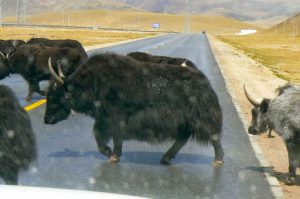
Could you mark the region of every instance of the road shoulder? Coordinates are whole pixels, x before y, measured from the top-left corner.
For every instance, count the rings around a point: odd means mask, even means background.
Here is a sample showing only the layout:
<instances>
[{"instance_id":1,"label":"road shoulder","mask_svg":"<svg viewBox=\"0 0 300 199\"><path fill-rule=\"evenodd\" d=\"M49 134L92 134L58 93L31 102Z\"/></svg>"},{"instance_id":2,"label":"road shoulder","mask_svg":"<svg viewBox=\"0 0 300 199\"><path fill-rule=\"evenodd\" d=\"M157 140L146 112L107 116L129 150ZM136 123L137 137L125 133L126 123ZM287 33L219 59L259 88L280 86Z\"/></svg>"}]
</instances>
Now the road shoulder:
<instances>
[{"instance_id":1,"label":"road shoulder","mask_svg":"<svg viewBox=\"0 0 300 199\"><path fill-rule=\"evenodd\" d=\"M285 83L285 81L280 79L273 75L271 71L247 56L239 52L228 45L216 39L216 37L208 34L208 37L211 47L226 83L226 87L231 95L236 108L243 123L246 132L251 119L251 106L245 97L243 91L243 84L245 83L249 91L252 94L258 98L266 97L267 98L273 98L276 94L275 89ZM249 135L249 139L258 159L264 170L266 178L270 185L272 192L276 198L283 198L283 194L282 189L284 192L285 198L296 198L296 194L292 194L289 192L293 189L293 193L300 193L294 190L299 188L297 186L289 187L285 186L282 182L282 175L286 174L288 165L286 148L281 138L276 135L274 139L267 138L266 134L259 136L255 136ZM281 173L281 177L277 175Z\"/></svg>"}]
</instances>

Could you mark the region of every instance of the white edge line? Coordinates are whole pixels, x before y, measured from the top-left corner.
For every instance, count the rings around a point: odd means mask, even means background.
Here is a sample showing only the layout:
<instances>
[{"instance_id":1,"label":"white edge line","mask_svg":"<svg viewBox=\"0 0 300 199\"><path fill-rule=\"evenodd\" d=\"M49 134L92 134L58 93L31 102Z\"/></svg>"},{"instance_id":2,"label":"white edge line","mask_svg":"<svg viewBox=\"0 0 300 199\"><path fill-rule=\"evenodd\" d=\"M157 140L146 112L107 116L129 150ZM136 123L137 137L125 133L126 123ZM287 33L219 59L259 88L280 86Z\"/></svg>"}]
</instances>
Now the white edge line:
<instances>
[{"instance_id":1,"label":"white edge line","mask_svg":"<svg viewBox=\"0 0 300 199\"><path fill-rule=\"evenodd\" d=\"M264 174L269 185L274 198L278 199L282 199L285 198L281 187L277 178L273 176L273 172L270 164L266 158L258 142L258 138L256 136L246 133L249 138L250 143L255 154L255 155L263 169ZM231 97L235 108L242 122L245 132L249 131L248 130L247 126L248 128L249 125L243 114L242 110L238 102L236 97L233 93L231 89L229 88L228 83L227 77L224 75L224 71L219 67L220 70L225 81L225 89L227 90ZM217 59L215 58L217 64L220 65ZM209 39L208 38L210 37L207 37L209 45L210 45Z\"/></svg>"}]
</instances>

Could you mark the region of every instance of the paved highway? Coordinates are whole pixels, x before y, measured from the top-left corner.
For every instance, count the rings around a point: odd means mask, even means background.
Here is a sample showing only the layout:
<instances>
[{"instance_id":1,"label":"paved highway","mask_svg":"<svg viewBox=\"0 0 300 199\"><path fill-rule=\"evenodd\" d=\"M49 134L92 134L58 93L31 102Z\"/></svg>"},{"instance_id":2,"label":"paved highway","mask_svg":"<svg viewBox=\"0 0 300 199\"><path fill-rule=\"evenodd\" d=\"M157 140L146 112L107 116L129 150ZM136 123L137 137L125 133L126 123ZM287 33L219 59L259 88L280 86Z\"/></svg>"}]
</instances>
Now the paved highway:
<instances>
[{"instance_id":1,"label":"paved highway","mask_svg":"<svg viewBox=\"0 0 300 199\"><path fill-rule=\"evenodd\" d=\"M99 49L89 52L89 54L112 52L123 54L133 51L143 51L159 55L188 58L194 62L207 76L218 95L222 107L224 118L222 143L225 151L224 166L215 169L211 164L214 157L213 146L201 146L192 142L187 143L172 162L172 166L162 166L159 162L162 155L173 144L168 142L160 145L150 145L146 143L134 141L125 141L123 145L123 155L120 162L114 166L106 163L107 158L97 152L97 147L92 133L93 119L80 114L54 125L44 125L43 120L45 105L40 106L29 111L33 127L37 137L38 151L38 160L29 171L21 172L19 181L21 185L88 190L126 194L155 198L226 198L230 199L237 198L273 198L271 191L252 149L245 131L235 109L230 96L225 89L225 83L211 50L206 36L201 34L169 34L160 37L142 40L112 47ZM23 106L29 105L24 101L28 88L21 77L15 75L0 82L11 86L16 92ZM38 101L41 97L35 96L34 101Z\"/></svg>"}]
</instances>

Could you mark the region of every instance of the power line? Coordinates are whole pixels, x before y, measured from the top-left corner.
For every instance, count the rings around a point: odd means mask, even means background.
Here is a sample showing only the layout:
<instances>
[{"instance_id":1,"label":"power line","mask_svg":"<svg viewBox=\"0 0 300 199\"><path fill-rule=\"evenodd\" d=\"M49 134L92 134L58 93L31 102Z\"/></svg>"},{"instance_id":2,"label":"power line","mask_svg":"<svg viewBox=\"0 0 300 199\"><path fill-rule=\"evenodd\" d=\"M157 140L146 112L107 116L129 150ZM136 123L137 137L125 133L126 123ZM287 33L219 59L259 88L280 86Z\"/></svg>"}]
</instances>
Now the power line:
<instances>
[{"instance_id":1,"label":"power line","mask_svg":"<svg viewBox=\"0 0 300 199\"><path fill-rule=\"evenodd\" d=\"M17 23L25 23L26 19L26 0L17 0Z\"/></svg>"},{"instance_id":2,"label":"power line","mask_svg":"<svg viewBox=\"0 0 300 199\"><path fill-rule=\"evenodd\" d=\"M3 2L4 1L0 0L0 27L4 26L3 25L3 15L2 10L3 6Z\"/></svg>"},{"instance_id":3,"label":"power line","mask_svg":"<svg viewBox=\"0 0 300 199\"><path fill-rule=\"evenodd\" d=\"M186 9L185 20L184 29L184 33L190 33L190 1L188 0L186 0Z\"/></svg>"},{"instance_id":4,"label":"power line","mask_svg":"<svg viewBox=\"0 0 300 199\"><path fill-rule=\"evenodd\" d=\"M106 3L106 7L107 17L111 17L112 16L111 11L110 2L111 4L110 0L107 0Z\"/></svg>"}]
</instances>

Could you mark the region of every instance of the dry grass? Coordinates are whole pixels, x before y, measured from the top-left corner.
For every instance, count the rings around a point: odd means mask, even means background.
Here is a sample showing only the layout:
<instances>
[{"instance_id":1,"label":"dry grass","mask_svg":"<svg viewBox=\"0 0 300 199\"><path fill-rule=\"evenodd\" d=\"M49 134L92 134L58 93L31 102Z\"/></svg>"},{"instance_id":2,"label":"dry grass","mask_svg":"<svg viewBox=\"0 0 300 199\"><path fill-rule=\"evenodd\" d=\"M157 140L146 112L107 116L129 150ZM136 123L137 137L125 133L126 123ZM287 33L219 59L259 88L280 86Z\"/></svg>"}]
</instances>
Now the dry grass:
<instances>
[{"instance_id":1,"label":"dry grass","mask_svg":"<svg viewBox=\"0 0 300 199\"><path fill-rule=\"evenodd\" d=\"M72 30L50 29L45 29L41 28L37 29L23 28L0 28L0 39L16 39L27 40L33 37L43 37L51 39L74 39L79 41L85 46L115 42L127 40L132 39L147 37L156 35L156 33L145 33L123 32L110 32L104 31L82 30Z\"/></svg>"},{"instance_id":2,"label":"dry grass","mask_svg":"<svg viewBox=\"0 0 300 199\"><path fill-rule=\"evenodd\" d=\"M27 23L42 24L65 25L88 26L96 26L108 28L132 29L147 30L152 30L152 23L161 23L160 31L171 31L182 32L184 28L185 15L175 15L159 13L155 13L135 11L110 11L110 12L98 10L88 10L86 11L76 11L44 13L39 15L27 17ZM256 26L244 23L236 20L218 16L191 16L191 32L201 32L204 28L207 32L214 33L230 34L237 32L242 28L252 29L254 28L258 29ZM11 22L15 21L15 18L6 18L5 22Z\"/></svg>"},{"instance_id":3,"label":"dry grass","mask_svg":"<svg viewBox=\"0 0 300 199\"><path fill-rule=\"evenodd\" d=\"M219 36L218 38L227 43L242 51L249 56L255 60L270 68L273 73L279 77L286 80L290 81L294 83L300 83L300 37L282 36L272 36L268 35L254 34L256 35L242 36Z\"/></svg>"}]
</instances>

